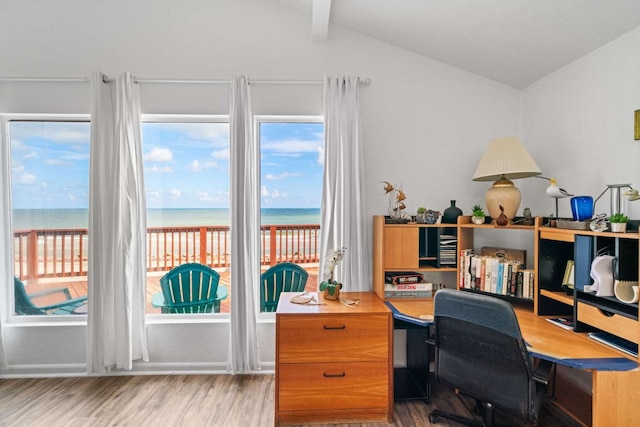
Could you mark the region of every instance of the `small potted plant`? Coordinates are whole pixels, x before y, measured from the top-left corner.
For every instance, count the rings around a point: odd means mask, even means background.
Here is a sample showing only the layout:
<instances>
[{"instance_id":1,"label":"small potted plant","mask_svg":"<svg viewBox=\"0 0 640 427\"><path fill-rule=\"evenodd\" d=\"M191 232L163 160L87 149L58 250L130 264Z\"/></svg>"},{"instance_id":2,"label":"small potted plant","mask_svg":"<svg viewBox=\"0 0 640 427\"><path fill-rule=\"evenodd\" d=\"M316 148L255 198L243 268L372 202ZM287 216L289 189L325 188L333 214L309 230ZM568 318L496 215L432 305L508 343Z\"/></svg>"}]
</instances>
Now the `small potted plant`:
<instances>
[{"instance_id":1,"label":"small potted plant","mask_svg":"<svg viewBox=\"0 0 640 427\"><path fill-rule=\"evenodd\" d=\"M335 300L339 299L340 289L342 288L342 284L334 280L333 276L335 267L337 266L344 257L344 254L347 248L343 247L330 253L327 257L324 271L329 277L326 281L320 282L319 289L323 294L324 299Z\"/></svg>"},{"instance_id":2,"label":"small potted plant","mask_svg":"<svg viewBox=\"0 0 640 427\"><path fill-rule=\"evenodd\" d=\"M629 220L629 217L621 213L616 213L610 216L609 221L611 225L611 232L625 233L627 224Z\"/></svg>"},{"instance_id":3,"label":"small potted plant","mask_svg":"<svg viewBox=\"0 0 640 427\"><path fill-rule=\"evenodd\" d=\"M471 219L474 224L484 224L485 222L485 213L482 207L481 206L477 204L473 206Z\"/></svg>"}]
</instances>

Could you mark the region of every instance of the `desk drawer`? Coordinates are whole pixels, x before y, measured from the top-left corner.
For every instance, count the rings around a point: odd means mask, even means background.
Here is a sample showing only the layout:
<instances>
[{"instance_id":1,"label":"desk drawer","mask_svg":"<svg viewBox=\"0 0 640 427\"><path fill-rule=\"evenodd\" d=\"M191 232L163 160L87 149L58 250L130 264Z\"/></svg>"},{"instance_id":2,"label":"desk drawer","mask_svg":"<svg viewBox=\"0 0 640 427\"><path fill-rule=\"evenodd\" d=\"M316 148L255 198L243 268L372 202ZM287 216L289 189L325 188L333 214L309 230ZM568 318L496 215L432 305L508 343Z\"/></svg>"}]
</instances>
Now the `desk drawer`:
<instances>
[{"instance_id":1,"label":"desk drawer","mask_svg":"<svg viewBox=\"0 0 640 427\"><path fill-rule=\"evenodd\" d=\"M632 319L616 314L611 316L607 315L597 308L587 304L579 302L577 310L579 321L585 323L638 344L638 322Z\"/></svg>"},{"instance_id":2,"label":"desk drawer","mask_svg":"<svg viewBox=\"0 0 640 427\"><path fill-rule=\"evenodd\" d=\"M278 366L279 396L277 411L285 411L380 408L387 408L389 401L389 366L387 362L360 362L358 363L321 363L299 364L282 364Z\"/></svg>"},{"instance_id":3,"label":"desk drawer","mask_svg":"<svg viewBox=\"0 0 640 427\"><path fill-rule=\"evenodd\" d=\"M318 362L389 361L389 315L373 315L316 315L312 317L308 316L283 316L279 319L277 331L278 351L278 363L299 363Z\"/></svg>"}]
</instances>

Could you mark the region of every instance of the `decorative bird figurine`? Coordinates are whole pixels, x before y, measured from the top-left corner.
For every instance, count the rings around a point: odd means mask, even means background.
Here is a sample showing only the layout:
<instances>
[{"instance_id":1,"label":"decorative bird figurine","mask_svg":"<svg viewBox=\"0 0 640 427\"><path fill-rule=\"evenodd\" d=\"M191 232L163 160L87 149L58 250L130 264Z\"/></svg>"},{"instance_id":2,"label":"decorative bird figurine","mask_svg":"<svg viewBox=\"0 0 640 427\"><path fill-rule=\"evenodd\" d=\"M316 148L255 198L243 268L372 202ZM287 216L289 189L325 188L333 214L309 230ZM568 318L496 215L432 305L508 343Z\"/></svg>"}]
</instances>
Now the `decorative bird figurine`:
<instances>
[{"instance_id":1,"label":"decorative bird figurine","mask_svg":"<svg viewBox=\"0 0 640 427\"><path fill-rule=\"evenodd\" d=\"M640 199L640 194L639 196L638 190L631 188L630 189L626 191L623 195L627 197L629 201L634 201Z\"/></svg>"},{"instance_id":2,"label":"decorative bird figurine","mask_svg":"<svg viewBox=\"0 0 640 427\"><path fill-rule=\"evenodd\" d=\"M547 196L555 198L562 198L571 197L574 195L569 193L565 190L557 186L557 180L554 178L549 178L550 184L547 188L546 191Z\"/></svg>"}]
</instances>

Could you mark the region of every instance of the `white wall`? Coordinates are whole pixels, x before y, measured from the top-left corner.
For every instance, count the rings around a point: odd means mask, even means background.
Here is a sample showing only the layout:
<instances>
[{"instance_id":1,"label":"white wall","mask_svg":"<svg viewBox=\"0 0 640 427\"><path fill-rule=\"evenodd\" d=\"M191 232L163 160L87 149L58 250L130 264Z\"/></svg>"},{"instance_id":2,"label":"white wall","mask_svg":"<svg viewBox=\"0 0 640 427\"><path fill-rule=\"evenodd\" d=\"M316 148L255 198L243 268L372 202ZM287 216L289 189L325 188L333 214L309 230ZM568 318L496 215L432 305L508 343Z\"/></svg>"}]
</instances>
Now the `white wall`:
<instances>
[{"instance_id":1,"label":"white wall","mask_svg":"<svg viewBox=\"0 0 640 427\"><path fill-rule=\"evenodd\" d=\"M381 180L403 185L411 213L420 205L443 211L452 199L468 214L472 205L481 202L488 184L470 181L477 162L490 139L519 133L521 94L512 88L332 26L327 43L312 43L310 18L269 1L249 0L165 0L90 2L83 0L36 1L4 3L0 19L0 76L43 77L85 76L99 70L113 77L127 70L142 78L198 78L227 79L244 72L251 79L321 80L324 74L349 74L372 78L372 84L361 89L361 111L365 148L367 217L353 220L366 221L371 229L371 215L385 213L387 199L382 190ZM229 326L224 322L204 325L153 323L149 326L150 365L136 364L136 371L224 371ZM2 374L84 372L84 326L37 326L9 325L4 332L11 370ZM88 83L0 83L0 113L47 112L87 113L89 109ZM226 113L228 92L226 87L142 84L144 113ZM322 86L253 86L254 113L259 114L322 114ZM274 324L260 324L262 360L266 369L274 369ZM539 161L547 167L544 151L537 150Z\"/></svg>"},{"instance_id":2,"label":"white wall","mask_svg":"<svg viewBox=\"0 0 640 427\"><path fill-rule=\"evenodd\" d=\"M529 87L523 93L523 134L531 152L546 176L558 178L559 185L576 195L590 195L595 198L606 188L606 184L630 183L640 187L640 141L634 141L634 110L640 109L640 31L637 29ZM543 193L548 182L541 180L527 180L530 199L533 206L544 209L540 214L550 214L555 208L555 203ZM610 213L609 194L605 194L596 205L596 212ZM632 202L625 205L632 219L640 219L640 202ZM571 217L569 199L562 199L559 204L560 217Z\"/></svg>"}]
</instances>

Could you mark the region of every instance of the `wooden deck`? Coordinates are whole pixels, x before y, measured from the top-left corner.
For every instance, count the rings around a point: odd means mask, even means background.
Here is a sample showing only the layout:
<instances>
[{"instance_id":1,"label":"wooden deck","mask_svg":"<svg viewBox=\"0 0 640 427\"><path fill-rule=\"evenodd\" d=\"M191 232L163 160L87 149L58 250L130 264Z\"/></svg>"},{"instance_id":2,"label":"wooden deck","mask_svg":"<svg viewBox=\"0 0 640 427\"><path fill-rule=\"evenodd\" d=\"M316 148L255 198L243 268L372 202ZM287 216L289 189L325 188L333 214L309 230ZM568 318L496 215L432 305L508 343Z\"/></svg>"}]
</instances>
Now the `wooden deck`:
<instances>
[{"instance_id":1,"label":"wooden deck","mask_svg":"<svg viewBox=\"0 0 640 427\"><path fill-rule=\"evenodd\" d=\"M73 298L85 295L87 295L87 281L86 277L63 277L43 279L37 281L25 282L25 287L28 293L32 293L57 287L68 288ZM146 314L160 314L160 309L151 307L151 299L154 294L161 292L160 288L159 279L167 272L147 272L147 305ZM232 295L231 288L231 279L229 269L216 269L220 274L220 285L226 286L229 291L228 297L221 302L220 313L229 313ZM305 264L301 266L309 273L309 275L305 289L310 292L317 292L317 284L318 264ZM51 303L60 300L61 294L56 297L51 296L32 299L37 304ZM263 267L262 271L266 270L267 267Z\"/></svg>"}]
</instances>

